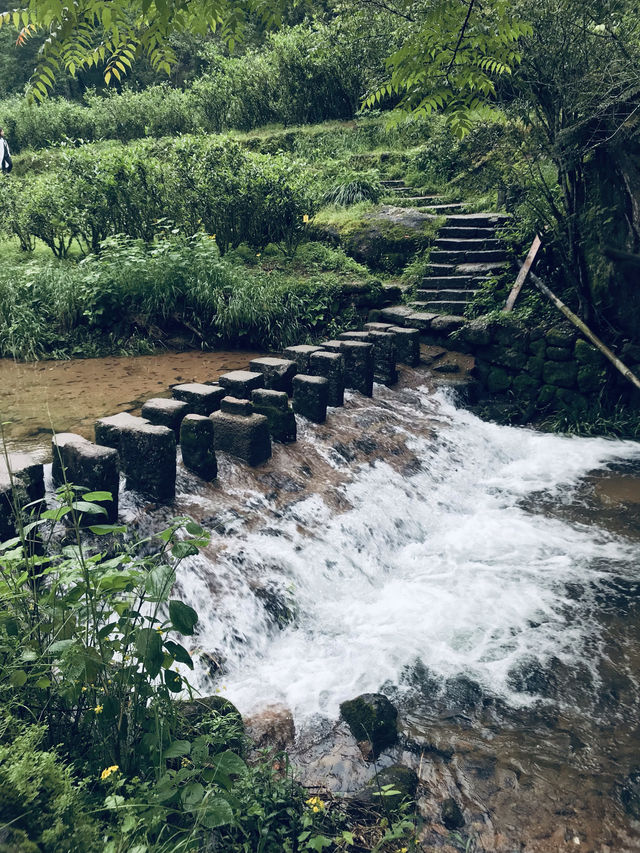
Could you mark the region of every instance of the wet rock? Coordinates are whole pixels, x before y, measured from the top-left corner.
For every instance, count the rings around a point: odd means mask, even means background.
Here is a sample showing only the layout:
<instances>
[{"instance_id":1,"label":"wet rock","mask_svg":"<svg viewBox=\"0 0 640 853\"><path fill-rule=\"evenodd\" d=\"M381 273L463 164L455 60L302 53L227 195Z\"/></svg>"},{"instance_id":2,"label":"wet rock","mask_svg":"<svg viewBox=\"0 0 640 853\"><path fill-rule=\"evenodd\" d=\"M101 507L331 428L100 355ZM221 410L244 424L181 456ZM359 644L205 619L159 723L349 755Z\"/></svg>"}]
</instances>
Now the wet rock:
<instances>
[{"instance_id":1,"label":"wet rock","mask_svg":"<svg viewBox=\"0 0 640 853\"><path fill-rule=\"evenodd\" d=\"M553 669L553 662L545 666L537 659L532 658L520 662L508 672L507 685L514 691L538 696L547 697L554 696L557 688L557 677Z\"/></svg>"},{"instance_id":2,"label":"wet rock","mask_svg":"<svg viewBox=\"0 0 640 853\"><path fill-rule=\"evenodd\" d=\"M165 502L173 500L175 493L176 467L176 441L174 431L165 426L154 426L143 420L142 424L127 425L121 430L120 451L122 463L126 476L126 487L137 491L151 500Z\"/></svg>"},{"instance_id":3,"label":"wet rock","mask_svg":"<svg viewBox=\"0 0 640 853\"><path fill-rule=\"evenodd\" d=\"M275 704L267 707L262 711L244 719L246 733L253 741L257 748L271 747L279 751L287 748L295 739L295 728L292 713L285 705Z\"/></svg>"},{"instance_id":4,"label":"wet rock","mask_svg":"<svg viewBox=\"0 0 640 853\"><path fill-rule=\"evenodd\" d=\"M327 405L334 407L342 406L344 402L345 377L344 360L342 354L320 350L311 355L309 363L309 374L324 377L327 381Z\"/></svg>"},{"instance_id":5,"label":"wet rock","mask_svg":"<svg viewBox=\"0 0 640 853\"><path fill-rule=\"evenodd\" d=\"M476 709L481 705L483 697L482 690L479 684L466 676L461 675L446 680L444 699L447 707L456 711L468 712Z\"/></svg>"},{"instance_id":6,"label":"wet rock","mask_svg":"<svg viewBox=\"0 0 640 853\"><path fill-rule=\"evenodd\" d=\"M86 487L91 491L106 491L111 493L112 501L96 501L105 511L106 515L95 519L96 523L99 521L116 522L118 515L119 469L119 460L117 451L112 448L94 444L81 436L71 433L61 433L53 437L52 444L52 474L54 485L59 486L66 482L78 486Z\"/></svg>"},{"instance_id":7,"label":"wet rock","mask_svg":"<svg viewBox=\"0 0 640 853\"><path fill-rule=\"evenodd\" d=\"M219 383L226 391L226 395L247 400L251 398L251 392L255 389L264 387L264 376L261 372L237 370L224 374L219 377Z\"/></svg>"},{"instance_id":8,"label":"wet rock","mask_svg":"<svg viewBox=\"0 0 640 853\"><path fill-rule=\"evenodd\" d=\"M460 369L459 365L455 362L444 360L438 362L431 367L433 371L445 374L449 374L458 373Z\"/></svg>"},{"instance_id":9,"label":"wet rock","mask_svg":"<svg viewBox=\"0 0 640 853\"><path fill-rule=\"evenodd\" d=\"M576 340L577 334L574 329L568 326L557 326L547 330L545 336L547 345L551 347L569 347L573 346Z\"/></svg>"},{"instance_id":10,"label":"wet rock","mask_svg":"<svg viewBox=\"0 0 640 853\"><path fill-rule=\"evenodd\" d=\"M195 414L188 414L182 421L180 433L182 452L182 459L184 466L202 478L209 481L217 478L217 462L214 447L214 429L213 424L209 417Z\"/></svg>"},{"instance_id":11,"label":"wet rock","mask_svg":"<svg viewBox=\"0 0 640 853\"><path fill-rule=\"evenodd\" d=\"M287 393L273 390L257 389L252 392L252 402L255 413L264 415L267 419L269 431L273 441L284 443L296 442L297 436L297 426L294 412L290 407Z\"/></svg>"},{"instance_id":12,"label":"wet rock","mask_svg":"<svg viewBox=\"0 0 640 853\"><path fill-rule=\"evenodd\" d=\"M194 725L201 721L204 716L212 712L224 717L233 717L241 729L245 728L242 717L236 706L224 697L218 694L200 697L189 700L177 700L176 705L177 709L181 715L189 724Z\"/></svg>"},{"instance_id":13,"label":"wet rock","mask_svg":"<svg viewBox=\"0 0 640 853\"><path fill-rule=\"evenodd\" d=\"M254 413L248 416L235 415L220 411L213 413L210 417L214 425L214 442L215 450L227 452L252 466L257 466L271 457L271 443L267 419L264 415Z\"/></svg>"},{"instance_id":14,"label":"wet rock","mask_svg":"<svg viewBox=\"0 0 640 853\"><path fill-rule=\"evenodd\" d=\"M298 371L297 365L296 361L269 357L255 359L250 362L251 371L262 373L264 380L264 387L270 390L287 392L288 396L292 394L292 378Z\"/></svg>"},{"instance_id":15,"label":"wet rock","mask_svg":"<svg viewBox=\"0 0 640 853\"><path fill-rule=\"evenodd\" d=\"M226 657L221 651L200 651L198 655L200 659L206 666L208 673L211 678L214 678L222 673L226 661Z\"/></svg>"},{"instance_id":16,"label":"wet rock","mask_svg":"<svg viewBox=\"0 0 640 853\"><path fill-rule=\"evenodd\" d=\"M393 333L382 331L373 330L368 332L369 340L374 345L374 377L377 381L389 386L395 384L398 378L396 366L397 355L396 352L396 337Z\"/></svg>"},{"instance_id":17,"label":"wet rock","mask_svg":"<svg viewBox=\"0 0 640 853\"><path fill-rule=\"evenodd\" d=\"M293 409L295 413L303 416L316 423L323 423L326 419L326 413L328 397L328 380L323 377L299 374L293 377Z\"/></svg>"},{"instance_id":18,"label":"wet rock","mask_svg":"<svg viewBox=\"0 0 640 853\"><path fill-rule=\"evenodd\" d=\"M176 435L176 440L179 441L181 420L190 412L188 403L178 399L158 398L154 398L146 401L142 407L141 413L143 418L149 421L151 424L165 426L173 430Z\"/></svg>"},{"instance_id":19,"label":"wet rock","mask_svg":"<svg viewBox=\"0 0 640 853\"><path fill-rule=\"evenodd\" d=\"M219 409L221 400L225 395L224 389L217 385L210 385L198 383L189 383L175 386L171 389L174 398L187 404L188 413L196 414L204 416L208 416L213 412Z\"/></svg>"},{"instance_id":20,"label":"wet rock","mask_svg":"<svg viewBox=\"0 0 640 853\"><path fill-rule=\"evenodd\" d=\"M284 590L274 582L267 582L265 583L252 583L251 586L256 596L263 604L266 611L276 626L280 629L284 629L295 620L295 606L293 601L286 591Z\"/></svg>"},{"instance_id":21,"label":"wet rock","mask_svg":"<svg viewBox=\"0 0 640 853\"><path fill-rule=\"evenodd\" d=\"M397 810L402 804L415 798L419 782L417 774L410 768L400 764L394 764L379 771L368 783L366 787L354 796L354 800L360 805L364 805L385 812L392 812Z\"/></svg>"},{"instance_id":22,"label":"wet rock","mask_svg":"<svg viewBox=\"0 0 640 853\"><path fill-rule=\"evenodd\" d=\"M21 512L26 522L34 520L32 515L38 513L37 509L33 507L22 512L22 508L35 501L41 501L45 493L43 465L31 454L23 453L13 453L8 455L8 460L0 455L0 543L16 536L17 513ZM31 534L33 545L37 543L37 530Z\"/></svg>"},{"instance_id":23,"label":"wet rock","mask_svg":"<svg viewBox=\"0 0 640 853\"><path fill-rule=\"evenodd\" d=\"M635 820L640 820L640 768L635 768L628 775L620 787L619 794L620 800L627 814Z\"/></svg>"},{"instance_id":24,"label":"wet rock","mask_svg":"<svg viewBox=\"0 0 640 853\"><path fill-rule=\"evenodd\" d=\"M460 807L451 796L443 801L441 808L442 821L445 827L451 831L462 828L466 824Z\"/></svg>"},{"instance_id":25,"label":"wet rock","mask_svg":"<svg viewBox=\"0 0 640 853\"><path fill-rule=\"evenodd\" d=\"M455 315L438 315L431 321L430 325L431 331L438 333L445 336L451 334L464 326L466 321L463 317Z\"/></svg>"},{"instance_id":26,"label":"wet rock","mask_svg":"<svg viewBox=\"0 0 640 853\"><path fill-rule=\"evenodd\" d=\"M341 715L348 725L353 735L357 741L370 741L374 757L397 741L397 710L387 697L382 694L372 693L360 695L352 700L344 701L340 706Z\"/></svg>"}]
</instances>

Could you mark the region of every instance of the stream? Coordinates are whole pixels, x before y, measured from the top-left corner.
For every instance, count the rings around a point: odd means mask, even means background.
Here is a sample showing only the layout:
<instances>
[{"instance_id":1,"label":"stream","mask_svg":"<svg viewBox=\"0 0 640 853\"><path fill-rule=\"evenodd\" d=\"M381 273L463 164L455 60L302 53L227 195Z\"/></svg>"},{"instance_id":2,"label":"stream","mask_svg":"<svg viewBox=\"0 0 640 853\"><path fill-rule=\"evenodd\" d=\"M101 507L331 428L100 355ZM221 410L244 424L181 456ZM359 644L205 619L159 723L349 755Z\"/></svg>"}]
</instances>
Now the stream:
<instances>
[{"instance_id":1,"label":"stream","mask_svg":"<svg viewBox=\"0 0 640 853\"><path fill-rule=\"evenodd\" d=\"M288 749L302 781L342 792L358 792L377 769L364 761L339 715L339 703L364 692L384 692L400 710L400 743L379 759L378 767L402 762L419 773L423 849L542 853L564 850L610 853L640 851L640 791L633 807L622 786L631 772L640 769L640 608L638 566L640 547L640 443L547 434L484 422L457 405L454 393L423 368L402 370L399 384L391 389L376 385L373 401L348 392L344 409L331 410L324 426L301 421L296 445L275 445L271 461L252 470L221 454L218 480L208 485L179 466L176 505L151 512L130 493L121 495L122 520L142 531L157 529L173 514L188 514L212 531L210 546L182 563L178 581L181 596L199 611L200 620L192 651L198 663L193 682L204 695L220 691L246 715L259 714L267 705L290 710L297 734ZM438 804L452 795L462 807L466 825L456 836L443 827ZM244 367L250 355L234 353L223 368ZM137 392L117 390L132 406L146 389L138 383ZM164 372L163 386L179 379ZM198 378L184 367L179 378ZM29 443L25 429L15 443Z\"/></svg>"}]
</instances>

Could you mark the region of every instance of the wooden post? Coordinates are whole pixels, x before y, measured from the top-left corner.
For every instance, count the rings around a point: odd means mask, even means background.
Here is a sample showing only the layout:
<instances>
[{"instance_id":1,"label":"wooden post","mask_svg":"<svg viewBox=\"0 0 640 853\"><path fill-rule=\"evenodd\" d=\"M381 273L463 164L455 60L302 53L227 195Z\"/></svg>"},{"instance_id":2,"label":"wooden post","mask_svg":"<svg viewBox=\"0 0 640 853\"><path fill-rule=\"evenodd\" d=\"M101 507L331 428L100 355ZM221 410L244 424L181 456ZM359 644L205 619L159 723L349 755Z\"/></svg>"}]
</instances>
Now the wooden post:
<instances>
[{"instance_id":1,"label":"wooden post","mask_svg":"<svg viewBox=\"0 0 640 853\"><path fill-rule=\"evenodd\" d=\"M530 272L530 277L538 289L547 296L560 311L568 318L570 322L580 330L585 337L593 343L625 378L638 389L640 389L640 380L586 325L583 321L568 308L544 283L536 274Z\"/></svg>"},{"instance_id":2,"label":"wooden post","mask_svg":"<svg viewBox=\"0 0 640 853\"><path fill-rule=\"evenodd\" d=\"M503 312L511 312L523 286L534 262L541 244L540 236L536 235L525 261L521 268L516 280L505 305Z\"/></svg>"}]
</instances>

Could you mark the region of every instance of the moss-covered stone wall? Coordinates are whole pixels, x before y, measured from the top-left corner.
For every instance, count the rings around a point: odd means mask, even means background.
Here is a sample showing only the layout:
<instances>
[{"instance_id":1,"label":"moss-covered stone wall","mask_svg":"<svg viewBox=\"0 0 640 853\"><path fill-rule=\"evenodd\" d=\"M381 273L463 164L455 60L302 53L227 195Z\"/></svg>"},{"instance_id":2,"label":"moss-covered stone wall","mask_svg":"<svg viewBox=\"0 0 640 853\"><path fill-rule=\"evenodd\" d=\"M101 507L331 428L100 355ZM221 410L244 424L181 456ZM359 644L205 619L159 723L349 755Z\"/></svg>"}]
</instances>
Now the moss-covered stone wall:
<instances>
[{"instance_id":1,"label":"moss-covered stone wall","mask_svg":"<svg viewBox=\"0 0 640 853\"><path fill-rule=\"evenodd\" d=\"M562 323L549 327L537 326L530 329L512 315L488 315L473 320L457 333L458 342L475 356L473 375L477 381L479 398L496 398L513 403L528 420L538 414L562 411L586 412L592 403L600 401L640 403L640 396L593 345L579 335L571 325ZM620 354L635 374L640 374L640 346L627 344Z\"/></svg>"}]
</instances>

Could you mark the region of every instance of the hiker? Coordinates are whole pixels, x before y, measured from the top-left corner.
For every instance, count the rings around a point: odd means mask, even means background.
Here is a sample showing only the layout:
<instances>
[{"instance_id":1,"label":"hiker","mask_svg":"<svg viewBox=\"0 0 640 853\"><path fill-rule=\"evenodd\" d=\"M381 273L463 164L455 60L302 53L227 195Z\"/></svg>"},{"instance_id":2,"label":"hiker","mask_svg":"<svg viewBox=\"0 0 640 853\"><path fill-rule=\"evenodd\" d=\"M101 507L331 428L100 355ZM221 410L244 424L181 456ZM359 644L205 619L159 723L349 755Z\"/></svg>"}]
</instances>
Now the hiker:
<instances>
[{"instance_id":1,"label":"hiker","mask_svg":"<svg viewBox=\"0 0 640 853\"><path fill-rule=\"evenodd\" d=\"M8 175L11 171L13 166L10 152L8 144L4 136L4 132L2 128L0 128L0 157L2 173Z\"/></svg>"}]
</instances>

